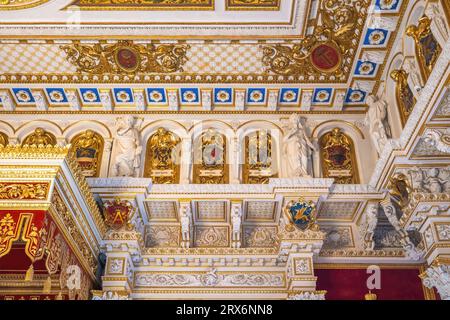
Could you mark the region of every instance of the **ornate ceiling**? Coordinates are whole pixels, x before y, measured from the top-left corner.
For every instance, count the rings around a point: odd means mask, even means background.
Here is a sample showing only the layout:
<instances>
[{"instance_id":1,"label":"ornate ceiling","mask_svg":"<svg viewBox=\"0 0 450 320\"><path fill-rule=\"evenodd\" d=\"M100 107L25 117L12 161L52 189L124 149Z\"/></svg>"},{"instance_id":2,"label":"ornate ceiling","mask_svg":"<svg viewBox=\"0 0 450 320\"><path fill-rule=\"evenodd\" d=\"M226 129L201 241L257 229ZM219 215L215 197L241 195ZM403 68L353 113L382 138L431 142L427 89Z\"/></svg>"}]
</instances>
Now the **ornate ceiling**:
<instances>
[{"instance_id":1,"label":"ornate ceiling","mask_svg":"<svg viewBox=\"0 0 450 320\"><path fill-rule=\"evenodd\" d=\"M3 1L0 8L0 82L9 86L7 93L3 92L0 96L8 96L13 104L25 106L36 105L35 91L39 91L48 106L69 107L73 96L81 107L101 103L101 93L106 91L115 105L135 105L133 93L137 90L145 93L144 108L149 106L170 107L170 90L175 90L180 99L179 105L204 105L204 101L209 99L212 106L244 108L254 107L266 110L274 105L320 111L332 110L364 111L366 96L377 90L386 59L391 48L407 1L357 0L320 1L314 0L247 1L242 0L118 1L113 0L103 1L80 0L76 1ZM90 97L87 101L83 94L87 89ZM114 90L124 93L120 98Z\"/></svg>"}]
</instances>

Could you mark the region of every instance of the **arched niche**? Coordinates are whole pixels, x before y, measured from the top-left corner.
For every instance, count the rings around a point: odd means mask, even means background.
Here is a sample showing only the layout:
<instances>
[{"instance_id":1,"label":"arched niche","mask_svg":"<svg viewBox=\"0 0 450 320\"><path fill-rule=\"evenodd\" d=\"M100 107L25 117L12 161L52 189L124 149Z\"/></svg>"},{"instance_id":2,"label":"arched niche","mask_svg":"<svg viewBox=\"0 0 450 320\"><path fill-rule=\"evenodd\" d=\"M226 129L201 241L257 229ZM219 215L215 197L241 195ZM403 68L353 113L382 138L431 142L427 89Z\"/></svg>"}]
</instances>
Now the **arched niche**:
<instances>
[{"instance_id":1,"label":"arched niche","mask_svg":"<svg viewBox=\"0 0 450 320\"><path fill-rule=\"evenodd\" d=\"M208 128L200 133L197 137L194 138L193 149L193 183L198 184L225 184L229 183L229 169L230 165L228 160L229 146L226 135L214 128Z\"/></svg>"},{"instance_id":2,"label":"arched niche","mask_svg":"<svg viewBox=\"0 0 450 320\"><path fill-rule=\"evenodd\" d=\"M55 145L57 144L57 140L54 134L45 130L45 129L41 127L36 127L33 132L29 134L23 139L22 144L23 145Z\"/></svg>"},{"instance_id":3,"label":"arched niche","mask_svg":"<svg viewBox=\"0 0 450 320\"><path fill-rule=\"evenodd\" d=\"M274 139L270 130L263 129L257 130L251 132L244 137L244 148L243 152L244 162L242 166L242 179L243 183L252 184L267 184L270 178L278 177L277 154L277 150Z\"/></svg>"},{"instance_id":4,"label":"arched niche","mask_svg":"<svg viewBox=\"0 0 450 320\"><path fill-rule=\"evenodd\" d=\"M87 177L98 177L100 173L102 158L104 147L104 140L102 136L98 133L90 129L84 131L77 134L70 140L71 146L70 152L77 161L80 168L83 174Z\"/></svg>"},{"instance_id":5,"label":"arched niche","mask_svg":"<svg viewBox=\"0 0 450 320\"><path fill-rule=\"evenodd\" d=\"M240 126L237 131L237 135L239 143L238 153L240 169L240 176L242 183L264 183L268 182L268 178L272 178L279 177L279 173L280 155L279 148L282 137L282 129L270 121L250 121ZM249 143L252 136L256 135L260 131L264 131L270 136L271 154L270 176L268 170L261 177L261 179L253 178L255 179L249 179L249 172L251 166L248 159L249 153ZM260 169L267 168L267 166L262 165ZM254 165L252 170L256 170L258 169Z\"/></svg>"},{"instance_id":6,"label":"arched niche","mask_svg":"<svg viewBox=\"0 0 450 320\"><path fill-rule=\"evenodd\" d=\"M171 131L163 127L159 127L148 139L146 145L145 160L144 173L144 177L151 177L154 184L170 184L179 183L180 179L181 149L181 138Z\"/></svg>"},{"instance_id":7,"label":"arched niche","mask_svg":"<svg viewBox=\"0 0 450 320\"><path fill-rule=\"evenodd\" d=\"M342 184L356 184L360 182L359 174L355 150L355 145L351 137L343 132L340 128L336 127L325 133L319 138L320 154L321 165L324 178L335 178L335 183Z\"/></svg>"},{"instance_id":8,"label":"arched niche","mask_svg":"<svg viewBox=\"0 0 450 320\"><path fill-rule=\"evenodd\" d=\"M63 135L63 131L60 126L55 123L51 121L45 120L37 120L28 122L16 129L16 136L18 140L23 144L28 144L24 142L27 138L27 137L31 136L35 133L36 129L40 128L50 135L50 140L56 140L50 144L57 144L57 138L61 138Z\"/></svg>"}]
</instances>

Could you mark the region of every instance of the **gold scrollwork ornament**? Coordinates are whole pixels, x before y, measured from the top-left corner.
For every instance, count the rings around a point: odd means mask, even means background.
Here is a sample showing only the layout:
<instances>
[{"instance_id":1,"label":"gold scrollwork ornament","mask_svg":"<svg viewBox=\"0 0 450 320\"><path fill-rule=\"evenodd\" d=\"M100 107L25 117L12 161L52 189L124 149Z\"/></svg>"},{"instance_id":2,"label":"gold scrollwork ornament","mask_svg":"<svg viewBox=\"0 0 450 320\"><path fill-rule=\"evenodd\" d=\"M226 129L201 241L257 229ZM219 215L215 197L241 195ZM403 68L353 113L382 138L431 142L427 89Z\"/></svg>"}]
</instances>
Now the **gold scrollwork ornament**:
<instances>
[{"instance_id":1,"label":"gold scrollwork ornament","mask_svg":"<svg viewBox=\"0 0 450 320\"><path fill-rule=\"evenodd\" d=\"M186 56L189 45L162 44L158 45L152 44L136 44L132 41L126 40L121 40L114 44L87 44L75 43L68 45L60 46L66 52L68 61L77 67L78 72L82 72L94 74L104 74L108 73L119 74L152 73L170 73L183 71L183 66L187 60Z\"/></svg>"},{"instance_id":2,"label":"gold scrollwork ornament","mask_svg":"<svg viewBox=\"0 0 450 320\"><path fill-rule=\"evenodd\" d=\"M262 47L263 53L263 64L267 67L266 71L281 75L300 76L319 76L325 73L337 77L343 76L344 70L341 66L351 52L352 41L355 37L355 30L358 19L362 17L354 3L343 0L338 0L334 1L322 1L319 13L321 24L316 27L313 34L307 36L301 39L300 43L293 45L268 45Z\"/></svg>"}]
</instances>

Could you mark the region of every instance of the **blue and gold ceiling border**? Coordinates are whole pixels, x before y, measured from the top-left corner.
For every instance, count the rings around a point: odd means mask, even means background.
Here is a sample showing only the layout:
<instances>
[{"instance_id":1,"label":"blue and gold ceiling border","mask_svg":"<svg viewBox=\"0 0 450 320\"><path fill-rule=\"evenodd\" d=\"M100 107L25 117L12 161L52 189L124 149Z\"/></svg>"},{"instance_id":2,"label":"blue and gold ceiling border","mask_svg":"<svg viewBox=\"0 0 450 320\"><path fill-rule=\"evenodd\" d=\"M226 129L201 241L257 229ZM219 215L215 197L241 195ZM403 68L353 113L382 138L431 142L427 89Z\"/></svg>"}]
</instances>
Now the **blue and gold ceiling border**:
<instances>
[{"instance_id":1,"label":"blue and gold ceiling border","mask_svg":"<svg viewBox=\"0 0 450 320\"><path fill-rule=\"evenodd\" d=\"M275 11L280 9L280 4L281 0L226 0L226 10L271 10Z\"/></svg>"},{"instance_id":2,"label":"blue and gold ceiling border","mask_svg":"<svg viewBox=\"0 0 450 320\"><path fill-rule=\"evenodd\" d=\"M82 10L214 10L214 0L74 0L67 8L75 6Z\"/></svg>"},{"instance_id":3,"label":"blue and gold ceiling border","mask_svg":"<svg viewBox=\"0 0 450 320\"><path fill-rule=\"evenodd\" d=\"M18 10L31 8L49 2L49 0L2 0L4 1L0 1L0 10Z\"/></svg>"}]
</instances>

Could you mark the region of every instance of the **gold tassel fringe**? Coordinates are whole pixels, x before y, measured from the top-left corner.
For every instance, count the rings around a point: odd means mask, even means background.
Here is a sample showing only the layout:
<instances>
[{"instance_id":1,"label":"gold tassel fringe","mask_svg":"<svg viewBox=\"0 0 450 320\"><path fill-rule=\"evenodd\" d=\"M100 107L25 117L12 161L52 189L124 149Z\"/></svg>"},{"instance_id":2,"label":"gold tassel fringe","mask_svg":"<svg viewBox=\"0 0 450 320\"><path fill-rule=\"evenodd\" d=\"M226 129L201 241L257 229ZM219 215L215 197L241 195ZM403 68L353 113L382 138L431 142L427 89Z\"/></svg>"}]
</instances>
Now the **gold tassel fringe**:
<instances>
[{"instance_id":1,"label":"gold tassel fringe","mask_svg":"<svg viewBox=\"0 0 450 320\"><path fill-rule=\"evenodd\" d=\"M32 263L26 272L25 276L25 280L26 282L30 282L33 281L34 273L34 268Z\"/></svg>"},{"instance_id":2,"label":"gold tassel fringe","mask_svg":"<svg viewBox=\"0 0 450 320\"><path fill-rule=\"evenodd\" d=\"M43 292L45 294L50 294L52 285L52 280L50 276L49 276L45 282L44 281Z\"/></svg>"}]
</instances>

